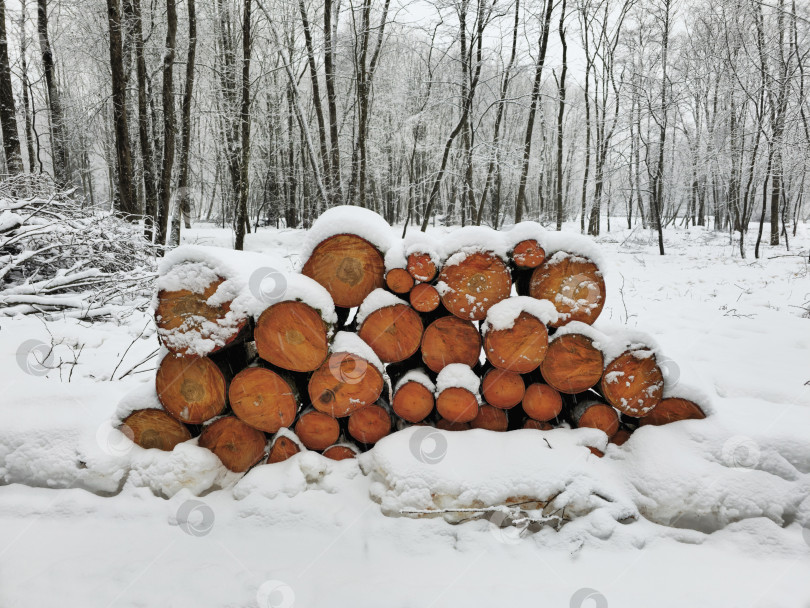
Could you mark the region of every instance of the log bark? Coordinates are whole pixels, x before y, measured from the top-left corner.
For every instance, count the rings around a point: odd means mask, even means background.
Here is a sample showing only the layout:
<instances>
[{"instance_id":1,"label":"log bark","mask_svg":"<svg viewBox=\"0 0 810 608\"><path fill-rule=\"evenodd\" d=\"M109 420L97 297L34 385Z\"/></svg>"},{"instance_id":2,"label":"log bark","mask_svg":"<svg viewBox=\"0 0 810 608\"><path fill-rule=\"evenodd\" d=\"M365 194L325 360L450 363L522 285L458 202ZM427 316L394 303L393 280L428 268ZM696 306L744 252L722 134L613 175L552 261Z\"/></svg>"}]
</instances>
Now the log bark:
<instances>
[{"instance_id":1,"label":"log bark","mask_svg":"<svg viewBox=\"0 0 810 608\"><path fill-rule=\"evenodd\" d=\"M347 353L334 353L327 358L326 362L313 373L309 381L308 388L309 396L313 406L316 410L334 417L344 417L365 406L375 403L382 393L384 386L383 376L376 367L360 357Z\"/></svg>"},{"instance_id":2,"label":"log bark","mask_svg":"<svg viewBox=\"0 0 810 608\"><path fill-rule=\"evenodd\" d=\"M264 456L266 441L265 434L233 416L224 416L205 426L199 438L199 445L212 451L222 462L225 467L234 472L245 472L260 461Z\"/></svg>"},{"instance_id":3,"label":"log bark","mask_svg":"<svg viewBox=\"0 0 810 608\"><path fill-rule=\"evenodd\" d=\"M290 437L280 436L275 439L272 445L267 459L265 464L271 464L285 461L296 454L300 452L300 448Z\"/></svg>"},{"instance_id":4,"label":"log bark","mask_svg":"<svg viewBox=\"0 0 810 608\"><path fill-rule=\"evenodd\" d=\"M377 309L368 315L363 321L357 333L374 351L383 362L388 363L403 361L418 351L421 343L423 331L423 323L418 313L408 305L396 304Z\"/></svg>"},{"instance_id":5,"label":"log bark","mask_svg":"<svg viewBox=\"0 0 810 608\"><path fill-rule=\"evenodd\" d=\"M336 419L326 414L311 409L301 414L295 425L295 433L306 448L319 451L324 450L338 441L340 434L340 425Z\"/></svg>"},{"instance_id":6,"label":"log bark","mask_svg":"<svg viewBox=\"0 0 810 608\"><path fill-rule=\"evenodd\" d=\"M695 403L686 399L674 397L662 399L653 410L639 420L640 426L651 425L661 425L679 421L681 420L704 419L706 416L702 409Z\"/></svg>"},{"instance_id":7,"label":"log bark","mask_svg":"<svg viewBox=\"0 0 810 608\"><path fill-rule=\"evenodd\" d=\"M347 427L349 434L353 438L360 443L369 445L375 443L390 433L392 429L392 423L389 411L384 407L378 404L371 404L353 412L349 417Z\"/></svg>"},{"instance_id":8,"label":"log bark","mask_svg":"<svg viewBox=\"0 0 810 608\"><path fill-rule=\"evenodd\" d=\"M355 235L347 234L340 234L328 238L316 246L302 269L303 274L313 279L325 287L332 297L336 306L347 308L359 306L368 294L375 289L383 287L385 270L383 256L371 243Z\"/></svg>"},{"instance_id":9,"label":"log bark","mask_svg":"<svg viewBox=\"0 0 810 608\"><path fill-rule=\"evenodd\" d=\"M477 252L468 255L459 263L443 266L438 279L445 287L441 296L442 302L449 312L462 319L471 320L482 320L491 306L510 296L512 282L509 270L500 258L490 253Z\"/></svg>"},{"instance_id":10,"label":"log bark","mask_svg":"<svg viewBox=\"0 0 810 608\"><path fill-rule=\"evenodd\" d=\"M538 421L544 422L552 420L559 416L562 410L563 402L561 395L557 390L547 384L537 383L532 383L526 389L522 404L524 412L531 418Z\"/></svg>"},{"instance_id":11,"label":"log bark","mask_svg":"<svg viewBox=\"0 0 810 608\"><path fill-rule=\"evenodd\" d=\"M548 332L543 322L527 312L522 312L515 321L513 327L501 330L489 330L484 337L484 350L487 358L495 367L518 373L528 373L536 369L544 360L548 346Z\"/></svg>"},{"instance_id":12,"label":"log bark","mask_svg":"<svg viewBox=\"0 0 810 608\"><path fill-rule=\"evenodd\" d=\"M599 317L605 302L605 284L600 270L592 261L582 258L569 256L561 257L554 256L536 268L532 274L528 294L538 299L546 299L552 302L560 314L560 318L555 322L551 323L551 327L560 327L572 321L580 321L590 325Z\"/></svg>"},{"instance_id":13,"label":"log bark","mask_svg":"<svg viewBox=\"0 0 810 608\"><path fill-rule=\"evenodd\" d=\"M414 381L409 381L404 384L394 393L392 404L394 413L402 419L415 424L423 421L432 413L435 405L435 399L433 393L421 383Z\"/></svg>"},{"instance_id":14,"label":"log bark","mask_svg":"<svg viewBox=\"0 0 810 608\"><path fill-rule=\"evenodd\" d=\"M664 381L663 374L652 352L644 349L627 351L612 361L605 368L600 385L601 391L608 403L623 413L633 417L642 417L648 415L657 405L663 396Z\"/></svg>"},{"instance_id":15,"label":"log bark","mask_svg":"<svg viewBox=\"0 0 810 608\"><path fill-rule=\"evenodd\" d=\"M193 438L188 428L165 411L154 408L149 408L133 412L123 420L120 430L139 446L146 449L153 448L165 451L171 451L176 445Z\"/></svg>"},{"instance_id":16,"label":"log bark","mask_svg":"<svg viewBox=\"0 0 810 608\"><path fill-rule=\"evenodd\" d=\"M313 371L323 364L329 353L328 327L317 310L302 302L296 301L286 301L274 304L262 312L258 319L254 332L254 337L259 356L271 364L286 370L297 372L308 372Z\"/></svg>"},{"instance_id":17,"label":"log bark","mask_svg":"<svg viewBox=\"0 0 810 608\"><path fill-rule=\"evenodd\" d=\"M601 430L607 434L608 438L613 437L619 429L619 416L615 409L608 405L592 399L586 399L576 404L571 413L572 422L579 428L586 427Z\"/></svg>"},{"instance_id":18,"label":"log bark","mask_svg":"<svg viewBox=\"0 0 810 608\"><path fill-rule=\"evenodd\" d=\"M356 458L358 451L357 449L345 444L340 444L338 445L333 445L325 449L322 454L329 459L338 461L348 459Z\"/></svg>"},{"instance_id":19,"label":"log bark","mask_svg":"<svg viewBox=\"0 0 810 608\"><path fill-rule=\"evenodd\" d=\"M426 366L434 372L439 372L447 365L453 363L463 363L471 367L475 366L478 361L481 347L480 335L473 323L453 316L446 316L436 320L427 327L422 338L421 347L422 359Z\"/></svg>"},{"instance_id":20,"label":"log bark","mask_svg":"<svg viewBox=\"0 0 810 608\"><path fill-rule=\"evenodd\" d=\"M478 414L479 404L477 396L467 389L459 387L449 387L442 391L436 398L436 407L437 411L442 418L450 422L459 423L472 422Z\"/></svg>"},{"instance_id":21,"label":"log bark","mask_svg":"<svg viewBox=\"0 0 810 608\"><path fill-rule=\"evenodd\" d=\"M187 424L201 424L217 416L224 410L226 403L226 379L221 369L209 357L186 357L178 354L170 353L160 362L156 376L156 388L158 397L165 410L178 420Z\"/></svg>"},{"instance_id":22,"label":"log bark","mask_svg":"<svg viewBox=\"0 0 810 608\"><path fill-rule=\"evenodd\" d=\"M436 278L438 271L437 265L433 261L429 254L421 253L411 253L407 258L407 270L414 279L421 282L429 282Z\"/></svg>"},{"instance_id":23,"label":"log bark","mask_svg":"<svg viewBox=\"0 0 810 608\"><path fill-rule=\"evenodd\" d=\"M544 360L540 367L541 373L545 382L560 392L567 394L574 394L582 392L598 384L601 378L603 369L603 355L593 344L591 339L581 334L566 334L554 339L550 343Z\"/></svg>"},{"instance_id":24,"label":"log bark","mask_svg":"<svg viewBox=\"0 0 810 608\"><path fill-rule=\"evenodd\" d=\"M497 408L504 409L509 409L517 405L524 399L525 385L523 378L517 373L503 369L491 368L484 374L482 382L482 393L486 403Z\"/></svg>"},{"instance_id":25,"label":"log bark","mask_svg":"<svg viewBox=\"0 0 810 608\"><path fill-rule=\"evenodd\" d=\"M387 272L385 278L386 285L393 293L400 294L406 294L410 292L414 285L414 279L406 269L400 268L393 268Z\"/></svg>"},{"instance_id":26,"label":"log bark","mask_svg":"<svg viewBox=\"0 0 810 608\"><path fill-rule=\"evenodd\" d=\"M440 296L435 287L427 283L419 283L412 288L409 294L410 305L417 311L421 313L429 313L435 311L439 306L441 302Z\"/></svg>"},{"instance_id":27,"label":"log bark","mask_svg":"<svg viewBox=\"0 0 810 608\"><path fill-rule=\"evenodd\" d=\"M298 398L292 382L272 370L260 367L249 367L238 373L230 383L228 394L230 406L237 417L254 428L269 433L276 433L279 429L288 427L294 422L299 406Z\"/></svg>"},{"instance_id":28,"label":"log bark","mask_svg":"<svg viewBox=\"0 0 810 608\"><path fill-rule=\"evenodd\" d=\"M477 415L470 423L471 428L483 429L492 431L501 432L507 431L508 425L508 418L506 412L502 409L486 404L480 407Z\"/></svg>"},{"instance_id":29,"label":"log bark","mask_svg":"<svg viewBox=\"0 0 810 608\"><path fill-rule=\"evenodd\" d=\"M527 239L517 243L512 252L512 260L516 267L523 269L531 269L536 268L545 262L546 256L545 251L536 239Z\"/></svg>"}]
</instances>

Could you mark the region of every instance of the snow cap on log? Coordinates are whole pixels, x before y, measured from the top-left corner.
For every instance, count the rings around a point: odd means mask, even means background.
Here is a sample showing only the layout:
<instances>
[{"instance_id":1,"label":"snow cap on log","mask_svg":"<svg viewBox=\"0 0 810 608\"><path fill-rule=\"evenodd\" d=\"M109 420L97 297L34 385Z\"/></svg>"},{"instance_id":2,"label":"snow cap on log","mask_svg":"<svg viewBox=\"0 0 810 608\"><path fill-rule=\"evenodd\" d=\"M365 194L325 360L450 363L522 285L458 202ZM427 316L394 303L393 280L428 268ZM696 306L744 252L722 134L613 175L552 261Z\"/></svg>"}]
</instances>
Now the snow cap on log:
<instances>
[{"instance_id":1,"label":"snow cap on log","mask_svg":"<svg viewBox=\"0 0 810 608\"><path fill-rule=\"evenodd\" d=\"M332 328L338 321L334 303L328 291L314 280L306 276L290 272L286 272L279 275L270 273L265 277L261 277L258 273L253 277L253 281L250 287L252 294L258 301L258 305L254 310L254 318L258 319L261 313L268 307L281 302L292 301L299 301L318 311L325 323L330 326L329 334L330 338L332 334ZM269 281L269 285L264 284Z\"/></svg>"},{"instance_id":2,"label":"snow cap on log","mask_svg":"<svg viewBox=\"0 0 810 608\"><path fill-rule=\"evenodd\" d=\"M379 288L371 292L363 301L358 310L355 320L359 327L369 315L379 309L391 306L400 305L409 306L408 302L405 301L393 294L383 289Z\"/></svg>"},{"instance_id":3,"label":"snow cap on log","mask_svg":"<svg viewBox=\"0 0 810 608\"><path fill-rule=\"evenodd\" d=\"M482 327L482 333L485 334L491 330L497 331L511 329L521 313L525 312L540 320L543 324L548 325L557 320L558 314L553 304L547 300L540 300L527 296L512 296L497 303L487 310L487 315Z\"/></svg>"},{"instance_id":4,"label":"snow cap on log","mask_svg":"<svg viewBox=\"0 0 810 608\"><path fill-rule=\"evenodd\" d=\"M436 397L445 390L451 388L462 388L479 397L480 380L478 376L468 365L457 363L452 363L444 367L438 374L436 384Z\"/></svg>"},{"instance_id":5,"label":"snow cap on log","mask_svg":"<svg viewBox=\"0 0 810 608\"><path fill-rule=\"evenodd\" d=\"M370 346L356 334L352 332L341 331L336 333L331 348L331 353L348 353L364 359L375 367L381 374L385 375L385 369L382 362Z\"/></svg>"},{"instance_id":6,"label":"snow cap on log","mask_svg":"<svg viewBox=\"0 0 810 608\"><path fill-rule=\"evenodd\" d=\"M415 382L422 385L432 393L436 393L436 385L431 380L425 371L420 368L413 369L405 373L397 382L394 388L394 392L398 391L403 386L409 382Z\"/></svg>"},{"instance_id":7,"label":"snow cap on log","mask_svg":"<svg viewBox=\"0 0 810 608\"><path fill-rule=\"evenodd\" d=\"M358 236L369 242L385 257L394 240L392 236L392 229L382 216L368 209L350 205L342 205L328 209L318 217L308 231L300 256L302 260L308 259L316 247L322 242L330 237L342 234L350 234Z\"/></svg>"},{"instance_id":8,"label":"snow cap on log","mask_svg":"<svg viewBox=\"0 0 810 608\"><path fill-rule=\"evenodd\" d=\"M452 265L462 260L465 254L476 253L490 253L498 257L504 262L508 262L508 247L501 232L485 226L467 226L452 231L442 237L441 246L443 263Z\"/></svg>"}]
</instances>

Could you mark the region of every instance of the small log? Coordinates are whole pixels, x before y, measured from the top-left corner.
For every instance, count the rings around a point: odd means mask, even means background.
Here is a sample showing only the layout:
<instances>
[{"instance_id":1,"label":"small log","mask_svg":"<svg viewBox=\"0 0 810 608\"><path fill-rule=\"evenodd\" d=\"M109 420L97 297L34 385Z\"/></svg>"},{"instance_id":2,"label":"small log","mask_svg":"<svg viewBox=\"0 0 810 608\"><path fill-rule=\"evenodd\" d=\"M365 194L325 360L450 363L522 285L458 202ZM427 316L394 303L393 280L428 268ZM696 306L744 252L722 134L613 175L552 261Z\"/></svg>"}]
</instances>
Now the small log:
<instances>
[{"instance_id":1,"label":"small log","mask_svg":"<svg viewBox=\"0 0 810 608\"><path fill-rule=\"evenodd\" d=\"M500 258L490 253L477 252L467 255L461 262L445 265L442 269L438 280L445 285L441 296L442 302L449 312L462 319L471 320L482 320L491 306L510 296L512 282L509 270Z\"/></svg>"},{"instance_id":2,"label":"small log","mask_svg":"<svg viewBox=\"0 0 810 608\"><path fill-rule=\"evenodd\" d=\"M631 431L625 428L620 428L613 437L609 438L609 442L619 446L623 445L629 439L631 435Z\"/></svg>"},{"instance_id":3,"label":"small log","mask_svg":"<svg viewBox=\"0 0 810 608\"><path fill-rule=\"evenodd\" d=\"M533 429L546 431L547 430L551 430L555 427L548 422L540 421L530 418L528 418L523 424L522 428L527 429Z\"/></svg>"},{"instance_id":4,"label":"small log","mask_svg":"<svg viewBox=\"0 0 810 608\"><path fill-rule=\"evenodd\" d=\"M395 414L404 420L415 424L421 422L430 415L434 408L435 400L433 393L424 385L415 381L408 381L399 387L394 394L392 402L392 407Z\"/></svg>"},{"instance_id":5,"label":"small log","mask_svg":"<svg viewBox=\"0 0 810 608\"><path fill-rule=\"evenodd\" d=\"M407 270L415 280L423 282L430 282L436 277L438 270L436 265L429 254L421 253L412 253L407 258Z\"/></svg>"},{"instance_id":6,"label":"small log","mask_svg":"<svg viewBox=\"0 0 810 608\"><path fill-rule=\"evenodd\" d=\"M386 285L393 293L400 294L406 294L414 287L414 279L410 273L404 268L393 268L387 272L385 278Z\"/></svg>"},{"instance_id":7,"label":"small log","mask_svg":"<svg viewBox=\"0 0 810 608\"><path fill-rule=\"evenodd\" d=\"M288 427L294 422L299 406L298 398L293 383L272 370L259 367L249 367L238 373L231 382L228 393L230 406L237 417L256 429L269 433L276 433L280 428Z\"/></svg>"},{"instance_id":8,"label":"small log","mask_svg":"<svg viewBox=\"0 0 810 608\"><path fill-rule=\"evenodd\" d=\"M604 452L592 446L588 446L589 451L594 455L600 458L604 457Z\"/></svg>"},{"instance_id":9,"label":"small log","mask_svg":"<svg viewBox=\"0 0 810 608\"><path fill-rule=\"evenodd\" d=\"M702 409L695 403L686 399L674 397L669 397L661 400L652 411L639 419L640 426L651 425L662 425L683 420L698 419L704 419L706 416Z\"/></svg>"},{"instance_id":10,"label":"small log","mask_svg":"<svg viewBox=\"0 0 810 608\"><path fill-rule=\"evenodd\" d=\"M245 472L263 458L266 444L266 437L262 432L248 425L234 416L224 416L205 426L199 438L199 445L212 451L222 462L225 467L234 472Z\"/></svg>"},{"instance_id":11,"label":"small log","mask_svg":"<svg viewBox=\"0 0 810 608\"><path fill-rule=\"evenodd\" d=\"M308 386L308 393L313 406L317 410L334 417L343 417L362 407L375 403L382 393L384 386L383 376L375 366L359 356L343 352L330 354L324 364L315 371L310 378Z\"/></svg>"},{"instance_id":12,"label":"small log","mask_svg":"<svg viewBox=\"0 0 810 608\"><path fill-rule=\"evenodd\" d=\"M361 237L350 234L339 234L328 238L317 245L303 267L302 273L318 282L330 293L336 306L346 308L358 307L368 294L375 289L383 287L385 269L383 256L373 245Z\"/></svg>"},{"instance_id":13,"label":"small log","mask_svg":"<svg viewBox=\"0 0 810 608\"><path fill-rule=\"evenodd\" d=\"M423 332L423 323L418 313L412 307L402 304L396 304L391 306L386 306L373 311L364 319L358 331L358 335L369 345L383 362L388 363L403 361L418 351L420 346Z\"/></svg>"},{"instance_id":14,"label":"small log","mask_svg":"<svg viewBox=\"0 0 810 608\"><path fill-rule=\"evenodd\" d=\"M434 372L439 372L447 365L453 363L463 363L471 367L475 366L478 361L481 347L481 341L479 333L473 323L454 316L446 316L436 320L425 329L421 344L422 359L426 366Z\"/></svg>"},{"instance_id":15,"label":"small log","mask_svg":"<svg viewBox=\"0 0 810 608\"><path fill-rule=\"evenodd\" d=\"M514 372L496 368L490 368L483 377L482 384L482 392L484 399L489 405L502 409L508 409L513 407L520 403L524 398L525 388L525 384L522 376Z\"/></svg>"},{"instance_id":16,"label":"small log","mask_svg":"<svg viewBox=\"0 0 810 608\"><path fill-rule=\"evenodd\" d=\"M479 404L477 396L467 389L460 387L449 387L440 392L436 400L436 407L437 411L441 417L450 422L470 422L476 418L479 408Z\"/></svg>"},{"instance_id":17,"label":"small log","mask_svg":"<svg viewBox=\"0 0 810 608\"><path fill-rule=\"evenodd\" d=\"M440 417L436 422L435 425L436 428L444 431L462 431L471 429L469 423L465 422L452 422Z\"/></svg>"},{"instance_id":18,"label":"small log","mask_svg":"<svg viewBox=\"0 0 810 608\"><path fill-rule=\"evenodd\" d=\"M271 464L281 462L286 460L300 452L299 446L290 438L282 435L277 437L272 444L266 464Z\"/></svg>"},{"instance_id":19,"label":"small log","mask_svg":"<svg viewBox=\"0 0 810 608\"><path fill-rule=\"evenodd\" d=\"M348 459L356 458L358 451L357 449L351 446L343 444L336 444L338 445L333 445L325 449L322 453L322 455L330 459L337 461Z\"/></svg>"},{"instance_id":20,"label":"small log","mask_svg":"<svg viewBox=\"0 0 810 608\"><path fill-rule=\"evenodd\" d=\"M541 373L546 383L562 393L569 394L574 394L582 392L598 384L602 376L603 366L603 356L601 351L594 346L591 339L581 334L566 334L555 338L550 342L544 359L540 367Z\"/></svg>"},{"instance_id":21,"label":"small log","mask_svg":"<svg viewBox=\"0 0 810 608\"><path fill-rule=\"evenodd\" d=\"M556 255L535 269L532 275L529 288L529 295L538 299L546 299L553 303L561 317L550 325L553 327L560 327L572 321L580 321L590 325L599 317L605 302L605 286L601 271L592 261L580 257Z\"/></svg>"},{"instance_id":22,"label":"small log","mask_svg":"<svg viewBox=\"0 0 810 608\"><path fill-rule=\"evenodd\" d=\"M553 420L562 412L563 402L560 392L547 384L539 383L532 383L526 388L526 392L523 399L523 409L530 418L543 422Z\"/></svg>"},{"instance_id":23,"label":"small log","mask_svg":"<svg viewBox=\"0 0 810 608\"><path fill-rule=\"evenodd\" d=\"M304 446L309 449L319 451L327 448L338 441L340 434L340 425L336 419L326 414L311 409L301 414L295 425L295 433Z\"/></svg>"},{"instance_id":24,"label":"small log","mask_svg":"<svg viewBox=\"0 0 810 608\"><path fill-rule=\"evenodd\" d=\"M220 414L226 406L226 379L221 369L208 357L187 357L177 354L169 353L160 362L156 376L156 388L158 397L165 410L179 421L188 424L201 424Z\"/></svg>"},{"instance_id":25,"label":"small log","mask_svg":"<svg viewBox=\"0 0 810 608\"><path fill-rule=\"evenodd\" d=\"M412 288L409 295L410 305L417 311L421 313L427 313L432 312L438 308L441 301L440 296L435 287L427 283L419 283Z\"/></svg>"},{"instance_id":26,"label":"small log","mask_svg":"<svg viewBox=\"0 0 810 608\"><path fill-rule=\"evenodd\" d=\"M652 351L645 349L627 350L607 365L604 370L600 386L605 399L614 407L623 413L633 417L642 417L648 415L657 405L662 398L664 386L663 374Z\"/></svg>"},{"instance_id":27,"label":"small log","mask_svg":"<svg viewBox=\"0 0 810 608\"><path fill-rule=\"evenodd\" d=\"M592 399L586 399L576 404L571 413L572 422L579 428L585 427L598 429L606 433L609 438L615 435L619 428L619 419L618 414L615 409L608 405Z\"/></svg>"},{"instance_id":28,"label":"small log","mask_svg":"<svg viewBox=\"0 0 810 608\"><path fill-rule=\"evenodd\" d=\"M470 428L476 428L499 432L505 432L508 427L508 418L506 413L503 409L484 404L480 407L477 415L470 423Z\"/></svg>"},{"instance_id":29,"label":"small log","mask_svg":"<svg viewBox=\"0 0 810 608\"><path fill-rule=\"evenodd\" d=\"M546 255L545 251L536 239L527 239L517 243L512 252L512 261L518 268L525 269L532 269L538 267L545 261Z\"/></svg>"},{"instance_id":30,"label":"small log","mask_svg":"<svg viewBox=\"0 0 810 608\"><path fill-rule=\"evenodd\" d=\"M188 428L183 424L164 411L156 408L151 408L135 411L125 418L120 426L120 430L139 446L146 449L154 448L165 451L170 451L178 444L191 439L192 435Z\"/></svg>"},{"instance_id":31,"label":"small log","mask_svg":"<svg viewBox=\"0 0 810 608\"><path fill-rule=\"evenodd\" d=\"M533 371L541 364L545 357L548 346L548 332L544 323L534 316L526 312L521 312L515 321L513 327L506 329L487 331L484 337L484 349L487 359L496 367L521 374Z\"/></svg>"},{"instance_id":32,"label":"small log","mask_svg":"<svg viewBox=\"0 0 810 608\"><path fill-rule=\"evenodd\" d=\"M373 444L380 440L391 432L392 425L390 413L386 408L378 404L371 404L355 411L349 416L347 428L350 435L357 441L363 444Z\"/></svg>"},{"instance_id":33,"label":"small log","mask_svg":"<svg viewBox=\"0 0 810 608\"><path fill-rule=\"evenodd\" d=\"M328 327L316 310L303 302L295 301L284 301L270 306L259 316L254 333L255 342L260 357L271 364L286 370L297 372L309 372L318 368L325 360L329 352Z\"/></svg>"}]
</instances>

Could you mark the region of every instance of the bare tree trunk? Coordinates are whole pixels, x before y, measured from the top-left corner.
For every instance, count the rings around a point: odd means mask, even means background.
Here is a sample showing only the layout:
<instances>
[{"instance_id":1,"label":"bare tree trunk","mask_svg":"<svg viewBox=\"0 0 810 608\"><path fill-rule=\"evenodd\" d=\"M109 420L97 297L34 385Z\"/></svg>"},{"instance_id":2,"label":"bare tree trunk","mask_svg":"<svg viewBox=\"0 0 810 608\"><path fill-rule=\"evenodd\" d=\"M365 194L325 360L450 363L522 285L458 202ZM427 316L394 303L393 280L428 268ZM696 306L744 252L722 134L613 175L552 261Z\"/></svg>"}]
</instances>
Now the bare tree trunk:
<instances>
[{"instance_id":1,"label":"bare tree trunk","mask_svg":"<svg viewBox=\"0 0 810 608\"><path fill-rule=\"evenodd\" d=\"M556 160L556 186L555 190L556 204L556 229L561 231L563 220L563 161L564 151L563 130L566 93L567 59L567 45L565 34L564 24L566 13L566 0L563 0L559 25L558 29L562 48L562 64L558 87L557 139Z\"/></svg>"},{"instance_id":2,"label":"bare tree trunk","mask_svg":"<svg viewBox=\"0 0 810 608\"><path fill-rule=\"evenodd\" d=\"M241 125L240 132L241 153L240 162L240 181L239 186L235 241L235 249L240 250L244 249L244 238L248 229L247 210L247 204L249 192L250 130L250 69L252 44L251 33L251 16L252 0L244 0L244 7L242 41L242 52L243 50L240 114Z\"/></svg>"},{"instance_id":3,"label":"bare tree trunk","mask_svg":"<svg viewBox=\"0 0 810 608\"><path fill-rule=\"evenodd\" d=\"M655 211L656 226L658 234L659 250L660 255L664 255L663 228L662 216L663 206L663 186L664 164L667 124L667 115L668 111L667 92L668 85L667 76L668 47L670 28L670 0L664 0L664 20L662 26L662 52L661 56L662 66L661 107L661 115L659 125L659 144L658 157L655 178L653 206Z\"/></svg>"},{"instance_id":4,"label":"bare tree trunk","mask_svg":"<svg viewBox=\"0 0 810 608\"><path fill-rule=\"evenodd\" d=\"M175 152L175 139L176 123L174 99L173 69L176 50L176 39L177 23L176 0L167 0L167 26L166 41L163 56L163 84L162 88L163 106L163 154L160 178L158 185L158 194L159 216L157 235L157 242L163 245L166 241L169 218L171 195L171 181Z\"/></svg>"},{"instance_id":5,"label":"bare tree trunk","mask_svg":"<svg viewBox=\"0 0 810 608\"><path fill-rule=\"evenodd\" d=\"M16 121L16 110L11 80L5 20L5 0L0 0L0 128L2 135L4 151L8 173L13 174L23 173L23 166L19 139Z\"/></svg>"},{"instance_id":6,"label":"bare tree trunk","mask_svg":"<svg viewBox=\"0 0 810 608\"><path fill-rule=\"evenodd\" d=\"M332 0L324 0L324 63L327 103L329 122L330 148L331 156L330 162L332 173L331 181L334 192L334 199L339 202L343 198L341 182L340 151L338 123L335 84L334 49L333 29L337 29L337 11L332 21L334 6Z\"/></svg>"},{"instance_id":7,"label":"bare tree trunk","mask_svg":"<svg viewBox=\"0 0 810 608\"><path fill-rule=\"evenodd\" d=\"M22 94L28 164L28 171L35 174L35 162L36 158L34 147L33 118L30 97L30 86L28 76L27 51L28 39L25 28L27 19L26 10L26 4L25 0L21 0L20 29L20 64L22 84Z\"/></svg>"}]
</instances>

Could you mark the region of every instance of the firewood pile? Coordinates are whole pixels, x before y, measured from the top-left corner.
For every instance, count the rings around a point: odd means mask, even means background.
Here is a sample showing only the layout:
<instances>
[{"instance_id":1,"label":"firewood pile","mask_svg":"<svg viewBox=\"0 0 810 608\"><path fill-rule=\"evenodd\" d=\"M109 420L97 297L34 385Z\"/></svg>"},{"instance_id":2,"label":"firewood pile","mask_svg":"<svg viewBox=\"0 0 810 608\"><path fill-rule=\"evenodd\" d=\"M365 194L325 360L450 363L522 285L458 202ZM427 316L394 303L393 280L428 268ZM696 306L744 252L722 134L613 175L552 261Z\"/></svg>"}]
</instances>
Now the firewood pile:
<instances>
[{"instance_id":1,"label":"firewood pile","mask_svg":"<svg viewBox=\"0 0 810 608\"><path fill-rule=\"evenodd\" d=\"M540 433L556 428L590 427L604 431L604 442L589 449L601 457L608 441L621 446L639 426L705 417L700 405L682 395L667 372L668 362L646 335L622 329L607 333L592 327L605 306L606 290L598 249L587 237L547 231L531 221L501 232L481 227L459 228L437 237L415 232L399 240L381 217L365 209L341 207L325 212L308 232L299 272L291 271L271 255L190 246L179 248L166 257L160 269L154 314L165 353L156 374L156 390L162 408L136 410L123 419L121 429L141 447L168 450L194 436L232 471L243 472L257 464L280 462L303 450L315 450L332 459L353 458L389 434L412 425L428 425L448 431L483 429L494 432L534 429Z\"/></svg>"}]
</instances>

